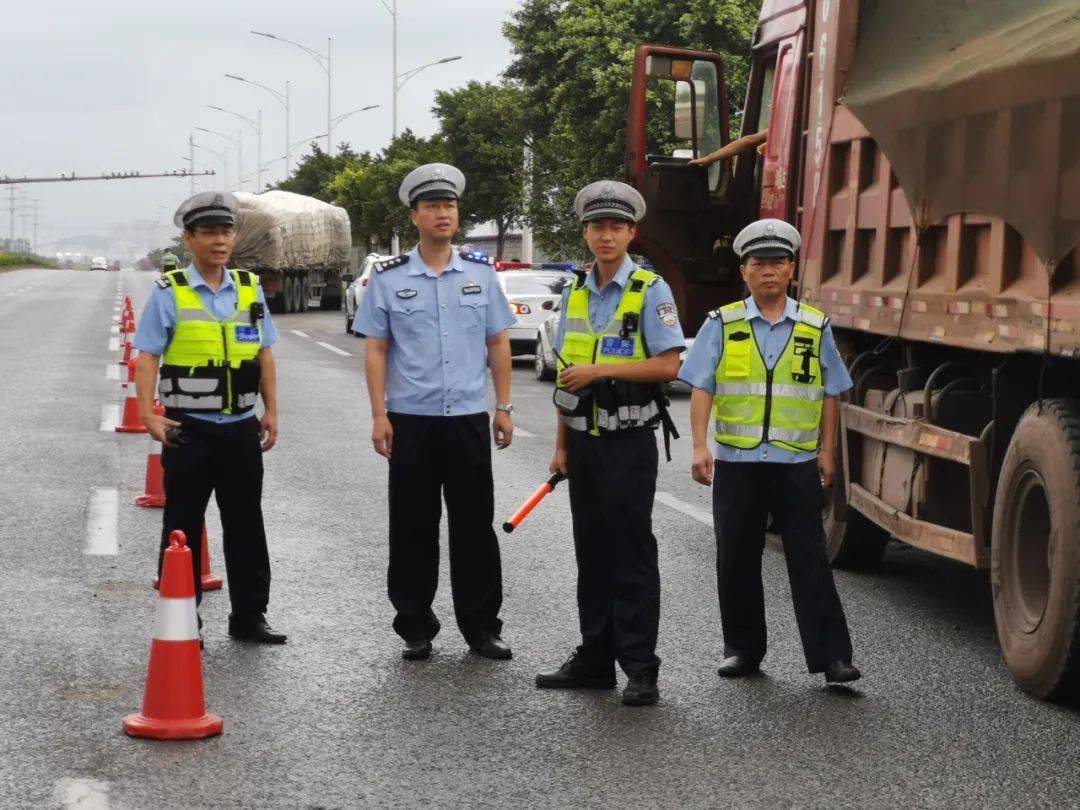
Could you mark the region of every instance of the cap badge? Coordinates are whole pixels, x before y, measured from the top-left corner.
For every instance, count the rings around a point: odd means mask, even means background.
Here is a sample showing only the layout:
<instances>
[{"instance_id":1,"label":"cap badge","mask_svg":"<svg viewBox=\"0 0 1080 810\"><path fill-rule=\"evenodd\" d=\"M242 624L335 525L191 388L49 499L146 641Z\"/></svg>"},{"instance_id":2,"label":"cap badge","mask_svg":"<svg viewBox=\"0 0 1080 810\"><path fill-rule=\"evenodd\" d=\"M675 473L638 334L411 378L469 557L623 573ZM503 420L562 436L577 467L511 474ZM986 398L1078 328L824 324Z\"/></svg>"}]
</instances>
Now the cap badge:
<instances>
[{"instance_id":1,"label":"cap badge","mask_svg":"<svg viewBox=\"0 0 1080 810\"><path fill-rule=\"evenodd\" d=\"M775 224L771 223L766 223L764 227L764 231L766 235L770 236L774 236L776 232Z\"/></svg>"},{"instance_id":2,"label":"cap badge","mask_svg":"<svg viewBox=\"0 0 1080 810\"><path fill-rule=\"evenodd\" d=\"M223 196L220 194L216 194L213 199L213 205L219 206L223 204Z\"/></svg>"}]
</instances>

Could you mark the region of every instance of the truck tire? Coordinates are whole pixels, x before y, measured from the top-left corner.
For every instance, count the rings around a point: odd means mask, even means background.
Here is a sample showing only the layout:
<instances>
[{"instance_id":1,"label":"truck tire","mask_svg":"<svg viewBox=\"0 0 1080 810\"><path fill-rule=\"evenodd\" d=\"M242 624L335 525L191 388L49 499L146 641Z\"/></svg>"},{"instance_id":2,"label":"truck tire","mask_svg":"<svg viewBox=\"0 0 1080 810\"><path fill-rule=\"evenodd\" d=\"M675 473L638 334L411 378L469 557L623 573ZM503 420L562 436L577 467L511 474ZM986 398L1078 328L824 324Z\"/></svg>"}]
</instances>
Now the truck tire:
<instances>
[{"instance_id":1,"label":"truck tire","mask_svg":"<svg viewBox=\"0 0 1080 810\"><path fill-rule=\"evenodd\" d=\"M320 300L320 309L324 311L340 311L342 308L342 295L339 287L331 289L331 284L328 283Z\"/></svg>"},{"instance_id":2,"label":"truck tire","mask_svg":"<svg viewBox=\"0 0 1080 810\"><path fill-rule=\"evenodd\" d=\"M292 314L296 312L296 280L292 277L286 277L284 285L285 290L286 314Z\"/></svg>"},{"instance_id":3,"label":"truck tire","mask_svg":"<svg viewBox=\"0 0 1080 810\"><path fill-rule=\"evenodd\" d=\"M1050 399L1029 407L1019 422L1003 460L995 497L991 551L991 572L995 620L1005 662L1017 683L1027 692L1039 698L1058 700L1080 696L1080 489L1080 401L1066 399Z\"/></svg>"},{"instance_id":4,"label":"truck tire","mask_svg":"<svg viewBox=\"0 0 1080 810\"><path fill-rule=\"evenodd\" d=\"M889 540L889 533L852 508L848 508L846 520L835 519L833 502L830 498L823 512L823 519L826 542L826 554L831 565L836 568L852 570L865 570L873 567L881 560Z\"/></svg>"}]
</instances>

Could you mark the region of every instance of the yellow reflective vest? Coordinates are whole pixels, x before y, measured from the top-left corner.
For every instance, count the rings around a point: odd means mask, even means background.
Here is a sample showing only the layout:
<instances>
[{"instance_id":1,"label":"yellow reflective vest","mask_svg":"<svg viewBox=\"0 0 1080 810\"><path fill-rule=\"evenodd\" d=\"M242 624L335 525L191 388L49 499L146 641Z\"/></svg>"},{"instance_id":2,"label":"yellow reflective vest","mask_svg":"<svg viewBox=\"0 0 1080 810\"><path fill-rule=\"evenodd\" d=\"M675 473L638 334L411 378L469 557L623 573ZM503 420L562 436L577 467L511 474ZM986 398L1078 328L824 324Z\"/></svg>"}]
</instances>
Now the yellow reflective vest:
<instances>
[{"instance_id":1,"label":"yellow reflective vest","mask_svg":"<svg viewBox=\"0 0 1080 810\"><path fill-rule=\"evenodd\" d=\"M642 336L641 323L646 289L659 280L660 275L636 267L631 273L613 318L601 332L593 330L589 315L590 292L585 283L586 275L580 274L568 297L563 345L561 349L562 358L569 364L617 365L642 361L650 356ZM592 387L591 396L583 396L581 406L573 413L562 412L561 418L569 428L599 436L601 429L610 431L653 425L660 417L659 391L655 385L601 381Z\"/></svg>"},{"instance_id":2,"label":"yellow reflective vest","mask_svg":"<svg viewBox=\"0 0 1080 810\"><path fill-rule=\"evenodd\" d=\"M715 438L719 444L750 450L764 443L788 450L809 452L818 450L822 409L825 395L820 362L821 336L827 320L821 311L801 303L788 343L772 369L767 368L757 344L752 327L746 316L745 304L741 301L719 308L711 316L720 318L723 328L723 351L715 376L716 388L714 398Z\"/></svg>"},{"instance_id":3,"label":"yellow reflective vest","mask_svg":"<svg viewBox=\"0 0 1080 810\"><path fill-rule=\"evenodd\" d=\"M260 385L260 368L257 358L262 345L262 321L251 317L252 305L258 303L258 279L253 273L241 270L229 270L237 292L237 307L231 316L220 321L203 304L197 292L189 286L183 269L164 273L163 280L172 290L176 301L177 321L173 336L163 356L159 374L158 398L166 408L192 412L243 413L254 408Z\"/></svg>"}]
</instances>

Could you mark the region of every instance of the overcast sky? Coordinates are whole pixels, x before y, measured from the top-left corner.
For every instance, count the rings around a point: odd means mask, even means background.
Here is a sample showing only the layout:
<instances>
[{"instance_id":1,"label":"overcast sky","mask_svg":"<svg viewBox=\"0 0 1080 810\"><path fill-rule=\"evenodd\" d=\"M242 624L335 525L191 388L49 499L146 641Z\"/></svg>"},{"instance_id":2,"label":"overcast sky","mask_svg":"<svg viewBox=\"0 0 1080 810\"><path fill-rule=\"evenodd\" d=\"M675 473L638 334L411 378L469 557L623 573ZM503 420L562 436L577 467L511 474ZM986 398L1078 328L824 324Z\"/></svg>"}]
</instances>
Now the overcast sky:
<instances>
[{"instance_id":1,"label":"overcast sky","mask_svg":"<svg viewBox=\"0 0 1080 810\"><path fill-rule=\"evenodd\" d=\"M206 108L209 103L254 117L262 109L264 163L285 153L284 109L269 93L223 77L227 71L281 90L291 81L291 140L326 132L326 76L312 58L297 48L249 34L249 29L271 32L325 52L327 36L333 36L334 115L371 103L383 106L346 119L334 131L334 143L347 140L358 150L379 151L391 139L391 18L381 0L310 0L286 2L255 0L164 2L160 0L1 0L0 45L0 176L83 174L131 170L146 172L185 168L188 135L196 125L243 137L245 174L254 170L255 134L240 120ZM436 128L430 111L435 90L497 78L511 58L500 28L519 0L399 0L398 72L447 56L462 55L461 61L428 69L409 81L399 93L399 126L427 136ZM106 233L133 220L168 220L190 188L188 179L142 180L25 185L20 190L39 201L43 224L38 240L89 233ZM236 148L220 138L195 131L196 141L222 153L228 147L230 185L235 184ZM222 159L196 148L196 165L222 171ZM8 236L7 187L0 187L0 236ZM283 177L283 161L264 171L264 182ZM16 216L16 236L21 235L22 221Z\"/></svg>"}]
</instances>

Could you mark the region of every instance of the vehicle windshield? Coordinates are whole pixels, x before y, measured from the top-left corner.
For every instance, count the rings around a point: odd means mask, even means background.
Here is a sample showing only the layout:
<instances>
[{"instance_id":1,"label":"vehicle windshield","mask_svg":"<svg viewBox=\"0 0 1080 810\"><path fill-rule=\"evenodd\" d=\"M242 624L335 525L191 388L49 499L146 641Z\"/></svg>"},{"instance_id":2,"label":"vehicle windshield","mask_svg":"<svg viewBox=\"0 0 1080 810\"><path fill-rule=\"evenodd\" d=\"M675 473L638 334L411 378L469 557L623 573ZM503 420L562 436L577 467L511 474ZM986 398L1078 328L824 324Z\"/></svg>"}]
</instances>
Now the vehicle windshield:
<instances>
[{"instance_id":1,"label":"vehicle windshield","mask_svg":"<svg viewBox=\"0 0 1080 810\"><path fill-rule=\"evenodd\" d=\"M520 274L505 275L505 287L507 296L530 295L558 296L569 279L567 273L535 274Z\"/></svg>"}]
</instances>

